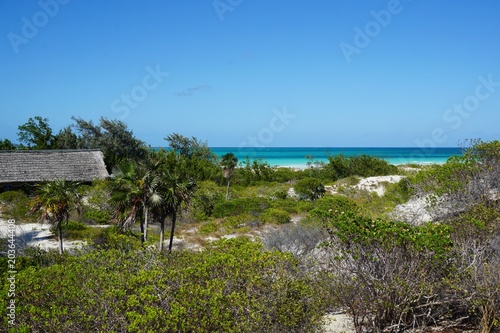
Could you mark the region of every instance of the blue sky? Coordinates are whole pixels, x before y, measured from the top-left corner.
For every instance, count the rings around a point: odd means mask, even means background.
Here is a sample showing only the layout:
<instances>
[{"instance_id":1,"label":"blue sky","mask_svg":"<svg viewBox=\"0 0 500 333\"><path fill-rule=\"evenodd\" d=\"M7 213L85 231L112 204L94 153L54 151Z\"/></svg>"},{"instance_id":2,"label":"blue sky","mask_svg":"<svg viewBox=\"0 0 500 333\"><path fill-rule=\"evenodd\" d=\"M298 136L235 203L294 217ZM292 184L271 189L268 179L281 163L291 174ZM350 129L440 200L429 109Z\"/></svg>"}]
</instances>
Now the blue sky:
<instances>
[{"instance_id":1,"label":"blue sky","mask_svg":"<svg viewBox=\"0 0 500 333\"><path fill-rule=\"evenodd\" d=\"M121 1L75 0L0 0L0 138L17 139L17 127L36 115L46 117L55 131L71 123L71 115L96 121L101 117L124 120L137 137L154 146L165 145L164 137L173 132L196 137L213 146L453 146L469 138L499 139L500 107L500 2L493 0L477 2L461 0L432 1L428 0L355 1L351 0L278 0Z\"/></svg>"}]
</instances>

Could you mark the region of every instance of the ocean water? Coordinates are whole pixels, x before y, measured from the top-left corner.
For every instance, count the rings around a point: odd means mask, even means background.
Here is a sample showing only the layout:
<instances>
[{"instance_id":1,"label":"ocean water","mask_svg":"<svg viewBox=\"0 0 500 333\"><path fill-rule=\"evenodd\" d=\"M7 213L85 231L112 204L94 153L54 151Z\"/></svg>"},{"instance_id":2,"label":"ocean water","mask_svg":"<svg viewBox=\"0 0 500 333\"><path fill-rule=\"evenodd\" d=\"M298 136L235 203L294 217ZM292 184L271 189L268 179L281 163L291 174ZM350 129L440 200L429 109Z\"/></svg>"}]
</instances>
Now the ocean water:
<instances>
[{"instance_id":1,"label":"ocean water","mask_svg":"<svg viewBox=\"0 0 500 333\"><path fill-rule=\"evenodd\" d=\"M414 163L415 164L438 164L445 163L448 158L452 156L461 154L461 148L427 148L405 147L372 148L352 147L347 148L331 147L271 147L267 148L211 147L211 150L219 157L227 153L233 153L238 159L240 163L248 157L251 161L258 159L266 162L273 166L281 166L303 168L307 166L308 156L312 157L312 161L324 162L328 162L328 156L334 156L340 154L347 156L353 156L365 154L381 158L392 164L398 165Z\"/></svg>"}]
</instances>

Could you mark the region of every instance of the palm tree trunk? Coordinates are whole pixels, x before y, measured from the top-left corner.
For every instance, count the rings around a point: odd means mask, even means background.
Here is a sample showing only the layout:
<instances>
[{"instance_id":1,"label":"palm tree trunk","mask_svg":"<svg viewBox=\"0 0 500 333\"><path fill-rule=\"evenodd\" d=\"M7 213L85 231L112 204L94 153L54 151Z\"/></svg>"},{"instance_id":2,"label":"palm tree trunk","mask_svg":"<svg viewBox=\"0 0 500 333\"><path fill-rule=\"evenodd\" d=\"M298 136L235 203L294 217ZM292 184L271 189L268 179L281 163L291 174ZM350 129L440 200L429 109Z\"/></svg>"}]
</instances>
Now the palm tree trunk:
<instances>
[{"instance_id":1,"label":"palm tree trunk","mask_svg":"<svg viewBox=\"0 0 500 333\"><path fill-rule=\"evenodd\" d=\"M175 210L172 214L172 224L170 237L169 248L169 252L171 252L172 251L173 241L175 227L176 221L176 214Z\"/></svg>"},{"instance_id":2,"label":"palm tree trunk","mask_svg":"<svg viewBox=\"0 0 500 333\"><path fill-rule=\"evenodd\" d=\"M62 220L61 220L57 222L57 226L59 242L59 254L61 254L62 255L64 251L63 246L62 228Z\"/></svg>"},{"instance_id":3,"label":"palm tree trunk","mask_svg":"<svg viewBox=\"0 0 500 333\"><path fill-rule=\"evenodd\" d=\"M140 218L140 223L141 239L141 245L143 246L145 241L144 230L144 218L142 215Z\"/></svg>"},{"instance_id":4,"label":"palm tree trunk","mask_svg":"<svg viewBox=\"0 0 500 333\"><path fill-rule=\"evenodd\" d=\"M144 241L148 240L147 239L148 223L148 208L147 205L144 209Z\"/></svg>"},{"instance_id":5,"label":"palm tree trunk","mask_svg":"<svg viewBox=\"0 0 500 333\"><path fill-rule=\"evenodd\" d=\"M229 194L230 181L228 178L226 193L226 201L228 200Z\"/></svg>"},{"instance_id":6,"label":"palm tree trunk","mask_svg":"<svg viewBox=\"0 0 500 333\"><path fill-rule=\"evenodd\" d=\"M160 252L163 251L164 237L164 229L165 219L163 218L164 219L160 219L160 239L159 248Z\"/></svg>"}]
</instances>

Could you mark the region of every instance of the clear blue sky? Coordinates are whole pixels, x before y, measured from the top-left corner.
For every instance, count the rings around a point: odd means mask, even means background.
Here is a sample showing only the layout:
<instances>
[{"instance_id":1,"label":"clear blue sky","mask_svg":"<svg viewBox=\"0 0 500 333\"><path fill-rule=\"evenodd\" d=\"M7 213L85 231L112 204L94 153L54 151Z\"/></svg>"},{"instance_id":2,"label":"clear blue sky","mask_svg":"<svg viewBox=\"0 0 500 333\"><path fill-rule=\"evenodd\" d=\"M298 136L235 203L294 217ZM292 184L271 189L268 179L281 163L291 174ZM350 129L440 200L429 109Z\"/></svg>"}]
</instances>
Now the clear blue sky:
<instances>
[{"instance_id":1,"label":"clear blue sky","mask_svg":"<svg viewBox=\"0 0 500 333\"><path fill-rule=\"evenodd\" d=\"M164 136L174 132L208 141L209 146L417 146L422 145L453 146L468 138L499 139L500 107L500 2L496 0L475 1L449 0L354 1L350 0L215 0L150 0L146 1L116 0L0 0L0 138L17 139L17 127L36 115L46 117L55 131L71 123L71 115L97 121L101 116L125 121L137 137L154 146L165 145Z\"/></svg>"}]
</instances>

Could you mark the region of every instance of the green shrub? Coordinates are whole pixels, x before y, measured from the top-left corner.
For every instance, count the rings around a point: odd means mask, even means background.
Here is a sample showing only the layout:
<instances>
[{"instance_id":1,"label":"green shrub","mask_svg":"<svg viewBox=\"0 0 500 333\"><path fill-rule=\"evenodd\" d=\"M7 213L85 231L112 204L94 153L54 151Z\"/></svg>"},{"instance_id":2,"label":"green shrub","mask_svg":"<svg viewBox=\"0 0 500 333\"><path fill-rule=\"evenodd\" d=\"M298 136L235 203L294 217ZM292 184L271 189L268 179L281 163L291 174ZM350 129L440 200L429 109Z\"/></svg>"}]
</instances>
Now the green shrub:
<instances>
[{"instance_id":1,"label":"green shrub","mask_svg":"<svg viewBox=\"0 0 500 333\"><path fill-rule=\"evenodd\" d=\"M62 225L62 229L70 231L71 230L85 230L89 228L84 224L84 223L70 220L66 223L63 223Z\"/></svg>"},{"instance_id":2,"label":"green shrub","mask_svg":"<svg viewBox=\"0 0 500 333\"><path fill-rule=\"evenodd\" d=\"M115 226L104 228L97 228L98 233L92 237L92 244L96 247L102 249L113 249L127 252L129 251L141 249L142 247L140 236L138 236L129 231L121 233L119 228ZM165 238L169 237L165 234Z\"/></svg>"},{"instance_id":3,"label":"green shrub","mask_svg":"<svg viewBox=\"0 0 500 333\"><path fill-rule=\"evenodd\" d=\"M63 239L70 240L79 240L92 239L97 236L101 234L102 231L98 228L93 228L89 227L82 222L72 221L71 220L66 223L61 224ZM57 230L56 225L51 225L50 231L55 235L57 235Z\"/></svg>"},{"instance_id":4,"label":"green shrub","mask_svg":"<svg viewBox=\"0 0 500 333\"><path fill-rule=\"evenodd\" d=\"M2 206L2 212L7 218L11 218L15 219L19 221L26 220L30 220L36 218L36 216L32 216L29 214L30 208L30 199L24 192L20 191L8 191L6 192L0 193L0 203Z\"/></svg>"},{"instance_id":5,"label":"green shrub","mask_svg":"<svg viewBox=\"0 0 500 333\"><path fill-rule=\"evenodd\" d=\"M215 205L223 201L224 197L224 190L220 187L213 181L204 181L199 184L195 193L192 199L191 206L190 208L196 220L203 220L208 218L212 215Z\"/></svg>"},{"instance_id":6,"label":"green shrub","mask_svg":"<svg viewBox=\"0 0 500 333\"><path fill-rule=\"evenodd\" d=\"M255 227L260 226L260 221L254 216L247 213L234 216L229 216L223 219L221 223L223 228L228 232L231 232L237 229L242 228L246 226L251 227Z\"/></svg>"},{"instance_id":7,"label":"green shrub","mask_svg":"<svg viewBox=\"0 0 500 333\"><path fill-rule=\"evenodd\" d=\"M335 259L329 263L333 278L330 282L333 292L333 301L340 307L349 309L357 331L384 331L389 327L401 331L409 327L434 323L436 316L448 313L448 302L436 291L444 287L443 282L450 269L450 255L453 244L450 238L450 228L441 224L429 224L417 227L404 223L369 218L352 212L319 212L331 237L327 247Z\"/></svg>"},{"instance_id":8,"label":"green shrub","mask_svg":"<svg viewBox=\"0 0 500 333\"><path fill-rule=\"evenodd\" d=\"M84 254L64 257L64 262L46 267L30 267L18 273L16 282L17 327L33 332L229 332L314 332L320 329L327 304L319 283L301 273L297 263L290 254L266 251L261 244L244 239L232 239L211 243L204 252L179 251L166 256L150 250L125 252L113 250L90 251ZM5 298L0 298L0 316L6 321L6 309ZM3 284L2 293L6 292L7 284Z\"/></svg>"},{"instance_id":9,"label":"green shrub","mask_svg":"<svg viewBox=\"0 0 500 333\"><path fill-rule=\"evenodd\" d=\"M299 180L294 186L295 192L300 196L305 199L310 200L315 200L323 196L325 192L325 188L320 180L316 178L309 177Z\"/></svg>"},{"instance_id":10,"label":"green shrub","mask_svg":"<svg viewBox=\"0 0 500 333\"><path fill-rule=\"evenodd\" d=\"M270 206L267 198L251 197L249 198L238 198L230 200L217 203L214 208L213 212L213 216L218 218L230 216L239 215L245 213L255 214L257 215L261 213Z\"/></svg>"},{"instance_id":11,"label":"green shrub","mask_svg":"<svg viewBox=\"0 0 500 333\"><path fill-rule=\"evenodd\" d=\"M0 193L0 203L5 204L14 203L12 202L19 201L26 198L26 194L21 191L8 191L6 192Z\"/></svg>"},{"instance_id":12,"label":"green shrub","mask_svg":"<svg viewBox=\"0 0 500 333\"><path fill-rule=\"evenodd\" d=\"M290 222L291 221L290 214L287 212L283 210L275 208L269 208L261 215L261 219L264 223L275 224L286 224Z\"/></svg>"},{"instance_id":13,"label":"green shrub","mask_svg":"<svg viewBox=\"0 0 500 333\"><path fill-rule=\"evenodd\" d=\"M274 208L278 208L287 212L291 214L296 214L300 212L300 206L302 202L289 198L285 199L274 200L270 202L270 207Z\"/></svg>"},{"instance_id":14,"label":"green shrub","mask_svg":"<svg viewBox=\"0 0 500 333\"><path fill-rule=\"evenodd\" d=\"M302 172L300 171L296 171L290 168L286 168L282 167L283 168L277 168L275 171L275 178L277 182L282 183L289 182L302 178Z\"/></svg>"},{"instance_id":15,"label":"green shrub","mask_svg":"<svg viewBox=\"0 0 500 333\"><path fill-rule=\"evenodd\" d=\"M218 226L216 222L212 221L208 221L210 222L205 222L200 225L199 228L199 233L202 235L207 235L215 232L218 230Z\"/></svg>"},{"instance_id":16,"label":"green shrub","mask_svg":"<svg viewBox=\"0 0 500 333\"><path fill-rule=\"evenodd\" d=\"M106 211L99 210L90 208L91 209L86 209L82 215L82 219L85 223L92 224L97 224L102 225L109 224L111 220L111 218L110 214Z\"/></svg>"},{"instance_id":17,"label":"green shrub","mask_svg":"<svg viewBox=\"0 0 500 333\"><path fill-rule=\"evenodd\" d=\"M351 176L369 177L373 176L397 174L399 172L397 167L380 158L367 155L361 155L346 157L342 154L334 156L328 156L329 162L325 167L325 172L333 181Z\"/></svg>"}]
</instances>

